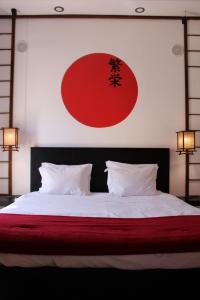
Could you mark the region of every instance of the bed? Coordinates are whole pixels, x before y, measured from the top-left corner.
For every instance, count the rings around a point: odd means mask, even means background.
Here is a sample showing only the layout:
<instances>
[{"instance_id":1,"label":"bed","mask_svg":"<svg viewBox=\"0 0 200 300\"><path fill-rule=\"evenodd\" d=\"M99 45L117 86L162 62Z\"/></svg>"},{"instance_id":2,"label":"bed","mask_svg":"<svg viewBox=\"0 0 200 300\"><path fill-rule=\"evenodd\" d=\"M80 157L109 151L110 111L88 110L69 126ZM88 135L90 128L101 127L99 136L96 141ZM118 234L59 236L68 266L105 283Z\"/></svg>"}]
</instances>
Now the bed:
<instances>
[{"instance_id":1,"label":"bed","mask_svg":"<svg viewBox=\"0 0 200 300\"><path fill-rule=\"evenodd\" d=\"M194 229L194 222L199 228L199 218L200 210L185 203L169 193L169 149L165 148L63 148L33 147L31 151L31 193L21 197L12 204L1 211L1 218L13 217L13 223L18 216L23 217L23 226L18 226L26 234L25 228L30 227L26 217L30 215L35 215L34 223L45 222L40 216L48 217L53 214L55 224L67 215L70 221L82 222L95 221L87 226L87 231L97 223L100 231L104 229L107 235L106 227L110 221L117 223L118 230L129 220L137 222L131 225L137 227L139 221L146 222L142 226L146 228L144 234L148 236L148 230L152 225L152 221L164 220L168 225L177 220L177 215L181 219L182 232L190 228L190 237ZM133 289L141 290L141 283L145 283L151 290L153 280L162 281L170 276L173 285L173 277L178 275L181 280L185 278L185 274L198 273L200 265L200 243L192 244L191 239L185 246L184 251L177 245L175 236L170 245L171 251L165 243L155 253L155 248L159 244L155 244L146 251L146 245L141 245L137 250L134 243L128 252L129 239L121 243L121 250L117 252L118 243L109 253L111 246L107 241L108 245L101 251L101 245L93 248L91 243L84 252L79 251L82 246L74 247L69 251L69 243L64 252L41 252L37 252L38 246L34 246L34 240L30 245L21 244L30 249L26 252L20 250L16 254L13 246L0 253L1 276L5 286L13 277L16 284L16 276L32 285L32 280L37 278L37 282L48 283L53 277L53 282L60 285L66 277L69 282L68 289L76 290L77 286L82 289L86 289L91 293L98 285L96 281L100 280L103 288L111 289L116 288L116 282L121 283L117 288L129 290L133 277L136 283ZM158 195L142 197L124 197L108 196L107 181L107 175L104 171L106 167L105 162L109 160L132 164L158 164L157 185ZM77 197L71 196L66 200L66 196L42 195L37 192L41 185L41 177L38 169L43 161L59 165L76 165L89 163L93 164L91 179L91 195ZM154 223L154 231L163 225L159 223ZM102 225L102 220L109 222ZM62 229L62 222L57 232ZM172 251L174 243L177 247ZM176 289L179 284L176 280ZM39 248L43 249L43 243ZM49 249L53 249L51 243ZM197 229L196 235L200 234ZM93 284L88 285L88 281ZM113 278L112 282L108 279Z\"/></svg>"}]
</instances>

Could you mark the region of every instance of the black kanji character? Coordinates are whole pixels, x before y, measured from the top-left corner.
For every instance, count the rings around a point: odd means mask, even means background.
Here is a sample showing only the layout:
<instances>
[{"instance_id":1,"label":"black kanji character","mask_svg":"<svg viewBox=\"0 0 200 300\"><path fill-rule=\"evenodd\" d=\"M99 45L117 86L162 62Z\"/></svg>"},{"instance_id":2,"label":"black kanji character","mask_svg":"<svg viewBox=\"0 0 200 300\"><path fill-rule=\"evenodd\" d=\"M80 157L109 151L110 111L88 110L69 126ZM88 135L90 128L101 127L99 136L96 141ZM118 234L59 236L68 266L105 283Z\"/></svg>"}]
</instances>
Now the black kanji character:
<instances>
[{"instance_id":1,"label":"black kanji character","mask_svg":"<svg viewBox=\"0 0 200 300\"><path fill-rule=\"evenodd\" d=\"M120 86L121 86L120 81L122 78L119 74L111 74L111 77L110 75L109 79L111 83L111 85L115 86L113 87Z\"/></svg>"},{"instance_id":2,"label":"black kanji character","mask_svg":"<svg viewBox=\"0 0 200 300\"><path fill-rule=\"evenodd\" d=\"M121 60L117 58L113 59L115 58L111 58L109 61L109 63L111 66L111 72L116 72L114 73L119 72L120 72Z\"/></svg>"}]
</instances>

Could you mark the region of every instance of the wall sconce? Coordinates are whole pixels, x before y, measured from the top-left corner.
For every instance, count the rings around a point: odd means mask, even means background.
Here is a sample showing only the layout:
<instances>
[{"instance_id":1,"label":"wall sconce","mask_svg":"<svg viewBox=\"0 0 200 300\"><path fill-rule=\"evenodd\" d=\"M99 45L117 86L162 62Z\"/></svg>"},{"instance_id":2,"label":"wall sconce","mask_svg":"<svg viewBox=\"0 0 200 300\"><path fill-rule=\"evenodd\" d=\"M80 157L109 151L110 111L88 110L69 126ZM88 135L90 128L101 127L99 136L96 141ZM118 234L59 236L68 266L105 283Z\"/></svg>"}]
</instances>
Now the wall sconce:
<instances>
[{"instance_id":1,"label":"wall sconce","mask_svg":"<svg viewBox=\"0 0 200 300\"><path fill-rule=\"evenodd\" d=\"M2 128L3 132L3 143L2 147L3 151L17 151L19 150L18 143L18 128Z\"/></svg>"},{"instance_id":2,"label":"wall sconce","mask_svg":"<svg viewBox=\"0 0 200 300\"><path fill-rule=\"evenodd\" d=\"M184 154L192 154L196 151L195 148L195 130L187 130L185 131L181 131L177 132L177 152L179 152L179 155Z\"/></svg>"}]
</instances>

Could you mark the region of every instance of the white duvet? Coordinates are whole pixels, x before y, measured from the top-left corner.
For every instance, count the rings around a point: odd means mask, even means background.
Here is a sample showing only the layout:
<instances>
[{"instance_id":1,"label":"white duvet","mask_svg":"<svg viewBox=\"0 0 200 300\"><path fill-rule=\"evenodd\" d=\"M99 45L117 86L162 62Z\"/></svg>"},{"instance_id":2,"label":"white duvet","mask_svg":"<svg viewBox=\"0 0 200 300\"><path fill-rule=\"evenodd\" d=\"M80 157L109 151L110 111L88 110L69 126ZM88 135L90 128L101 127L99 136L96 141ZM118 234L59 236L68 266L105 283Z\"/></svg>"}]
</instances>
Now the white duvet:
<instances>
[{"instance_id":1,"label":"white duvet","mask_svg":"<svg viewBox=\"0 0 200 300\"><path fill-rule=\"evenodd\" d=\"M140 218L164 216L200 214L200 209L187 204L187 203L172 195L164 193L159 193L153 196L134 196L124 197L116 196L106 193L93 193L87 196L63 195L52 195L42 194L38 192L35 192L26 194L16 199L14 203L4 208L0 212L3 213L30 214L51 215L74 216L108 217L117 218Z\"/></svg>"},{"instance_id":2,"label":"white duvet","mask_svg":"<svg viewBox=\"0 0 200 300\"><path fill-rule=\"evenodd\" d=\"M166 216L187 215L196 215L200 214L200 209L192 206L172 195L164 193L159 193L154 196L139 196L121 197L110 195L106 193L93 193L89 196L59 195L45 195L38 192L34 192L22 196L16 199L14 203L0 210L0 213L19 214L37 214L46 215L81 216L123 218L140 218ZM200 252L193 253L184 253L132 255L77 256L49 255L24 255L0 253L0 264L7 266L33 267L54 266L72 268L83 268L87 267L98 268L142 269L169 268L169 269L192 268L200 268Z\"/></svg>"}]
</instances>

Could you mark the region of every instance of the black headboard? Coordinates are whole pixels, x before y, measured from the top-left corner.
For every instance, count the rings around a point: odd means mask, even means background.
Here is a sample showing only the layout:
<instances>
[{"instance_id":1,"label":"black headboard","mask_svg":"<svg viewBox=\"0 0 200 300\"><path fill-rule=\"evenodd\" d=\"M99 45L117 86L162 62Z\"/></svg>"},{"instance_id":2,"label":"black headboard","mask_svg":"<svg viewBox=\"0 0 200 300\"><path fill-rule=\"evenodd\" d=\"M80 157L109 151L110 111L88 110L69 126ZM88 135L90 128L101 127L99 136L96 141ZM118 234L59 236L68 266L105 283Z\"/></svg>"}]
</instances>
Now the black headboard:
<instances>
[{"instance_id":1,"label":"black headboard","mask_svg":"<svg viewBox=\"0 0 200 300\"><path fill-rule=\"evenodd\" d=\"M37 191L41 185L41 178L38 169L42 162L50 162L56 164L77 164L92 163L93 165L91 180L91 192L107 192L107 175L104 171L106 167L104 162L107 160L119 161L120 162L136 164L141 163L157 163L159 167L157 181L157 189L158 189L164 192L169 192L169 148L87 148L71 147L67 148L61 147L33 147L31 150L31 191Z\"/></svg>"}]
</instances>

